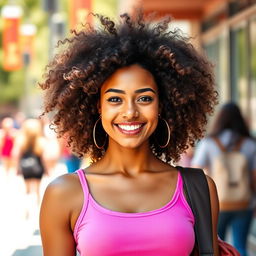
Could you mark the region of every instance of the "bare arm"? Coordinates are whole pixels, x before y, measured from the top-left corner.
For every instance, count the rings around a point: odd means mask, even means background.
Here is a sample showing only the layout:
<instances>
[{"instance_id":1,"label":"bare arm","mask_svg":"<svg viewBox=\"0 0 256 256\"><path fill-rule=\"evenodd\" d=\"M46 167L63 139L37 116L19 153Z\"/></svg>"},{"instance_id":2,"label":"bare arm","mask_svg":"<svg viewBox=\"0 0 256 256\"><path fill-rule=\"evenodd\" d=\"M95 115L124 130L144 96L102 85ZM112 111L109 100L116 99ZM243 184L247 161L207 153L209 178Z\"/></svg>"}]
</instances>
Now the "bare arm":
<instances>
[{"instance_id":1,"label":"bare arm","mask_svg":"<svg viewBox=\"0 0 256 256\"><path fill-rule=\"evenodd\" d=\"M70 179L65 175L58 178L48 186L45 192L44 197L42 203L40 214L40 228L42 240L44 256L76 256L75 242L71 228L70 221L72 210L72 195L70 183Z\"/></svg>"},{"instance_id":2,"label":"bare arm","mask_svg":"<svg viewBox=\"0 0 256 256\"><path fill-rule=\"evenodd\" d=\"M210 194L211 207L212 215L212 222L213 238L214 254L215 256L219 256L218 238L217 233L217 229L219 210L219 203L218 199L217 190L214 182L211 178L207 176L207 178Z\"/></svg>"}]
</instances>

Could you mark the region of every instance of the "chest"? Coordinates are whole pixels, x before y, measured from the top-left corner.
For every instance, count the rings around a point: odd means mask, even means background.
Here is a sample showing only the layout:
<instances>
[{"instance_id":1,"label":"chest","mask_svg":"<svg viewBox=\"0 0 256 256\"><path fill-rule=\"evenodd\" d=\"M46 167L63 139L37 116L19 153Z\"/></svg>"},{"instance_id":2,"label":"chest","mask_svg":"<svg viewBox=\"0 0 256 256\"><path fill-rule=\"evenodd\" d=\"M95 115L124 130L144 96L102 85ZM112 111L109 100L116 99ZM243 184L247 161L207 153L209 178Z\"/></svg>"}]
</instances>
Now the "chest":
<instances>
[{"instance_id":1,"label":"chest","mask_svg":"<svg viewBox=\"0 0 256 256\"><path fill-rule=\"evenodd\" d=\"M175 192L177 184L177 175L159 175L154 177L142 177L139 179L125 179L118 177L112 179L108 179L108 178L95 180L95 177L87 177L87 183L89 188L90 194L97 203L106 208L114 211L123 212L141 212L150 211L161 207L169 202L172 198Z\"/></svg>"},{"instance_id":2,"label":"chest","mask_svg":"<svg viewBox=\"0 0 256 256\"><path fill-rule=\"evenodd\" d=\"M77 248L81 255L85 252L87 256L93 255L94 256L102 255L111 256L115 255L124 256L137 255L158 256L177 255L183 256L191 254L194 244L194 237L193 222L185 208L180 205L171 206L167 209L162 209L162 211L155 211L144 213L124 213L108 212L96 207L89 202L85 215L77 225L75 232L75 237L77 241Z\"/></svg>"}]
</instances>

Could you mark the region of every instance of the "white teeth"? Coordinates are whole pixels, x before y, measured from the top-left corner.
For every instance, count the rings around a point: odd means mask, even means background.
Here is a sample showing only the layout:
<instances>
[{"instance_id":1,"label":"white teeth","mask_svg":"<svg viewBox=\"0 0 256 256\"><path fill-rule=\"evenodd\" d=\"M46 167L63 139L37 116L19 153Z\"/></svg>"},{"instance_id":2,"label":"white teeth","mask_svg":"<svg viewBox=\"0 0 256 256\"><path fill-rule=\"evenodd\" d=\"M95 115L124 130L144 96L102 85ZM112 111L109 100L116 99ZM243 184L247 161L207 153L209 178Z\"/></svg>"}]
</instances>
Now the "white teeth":
<instances>
[{"instance_id":1,"label":"white teeth","mask_svg":"<svg viewBox=\"0 0 256 256\"><path fill-rule=\"evenodd\" d=\"M121 129L129 131L132 131L137 129L141 127L143 125L139 124L141 125L118 125Z\"/></svg>"}]
</instances>

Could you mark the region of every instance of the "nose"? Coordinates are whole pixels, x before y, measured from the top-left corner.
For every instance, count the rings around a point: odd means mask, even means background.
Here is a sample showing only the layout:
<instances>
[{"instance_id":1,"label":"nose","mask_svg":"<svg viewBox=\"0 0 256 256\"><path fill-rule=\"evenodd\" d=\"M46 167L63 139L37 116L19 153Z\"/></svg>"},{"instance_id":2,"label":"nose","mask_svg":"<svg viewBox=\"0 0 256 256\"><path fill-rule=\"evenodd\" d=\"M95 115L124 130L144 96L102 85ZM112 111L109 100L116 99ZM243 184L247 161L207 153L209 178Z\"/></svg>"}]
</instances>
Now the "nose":
<instances>
[{"instance_id":1,"label":"nose","mask_svg":"<svg viewBox=\"0 0 256 256\"><path fill-rule=\"evenodd\" d=\"M139 116L139 112L136 107L135 104L131 103L130 103L125 106L124 107L122 114L122 116L124 119L131 120L134 118L137 118Z\"/></svg>"}]
</instances>

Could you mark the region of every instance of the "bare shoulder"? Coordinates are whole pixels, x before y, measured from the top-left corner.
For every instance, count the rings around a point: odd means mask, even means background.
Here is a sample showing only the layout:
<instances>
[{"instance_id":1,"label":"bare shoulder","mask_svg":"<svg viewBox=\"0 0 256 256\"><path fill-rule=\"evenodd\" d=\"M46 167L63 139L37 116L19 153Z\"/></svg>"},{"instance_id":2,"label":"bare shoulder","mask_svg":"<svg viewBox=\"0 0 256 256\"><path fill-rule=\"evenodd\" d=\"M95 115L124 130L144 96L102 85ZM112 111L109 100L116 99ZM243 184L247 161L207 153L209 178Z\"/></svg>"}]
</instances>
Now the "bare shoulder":
<instances>
[{"instance_id":1,"label":"bare shoulder","mask_svg":"<svg viewBox=\"0 0 256 256\"><path fill-rule=\"evenodd\" d=\"M43 204L46 204L51 206L57 209L57 208L61 208L64 210L71 212L73 208L76 201L77 195L81 194L82 191L78 176L77 174L73 173L71 174L65 174L54 179L47 187L44 196L43 200Z\"/></svg>"},{"instance_id":2,"label":"bare shoulder","mask_svg":"<svg viewBox=\"0 0 256 256\"><path fill-rule=\"evenodd\" d=\"M47 187L45 193L57 198L61 198L63 197L65 198L70 195L75 194L75 193L79 188L80 190L80 183L77 174L73 173L71 174L65 174L58 177L53 180Z\"/></svg>"},{"instance_id":3,"label":"bare shoulder","mask_svg":"<svg viewBox=\"0 0 256 256\"><path fill-rule=\"evenodd\" d=\"M42 203L40 211L40 229L44 251L44 255L75 255L75 244L72 231L71 224L71 220L75 207L81 202L76 200L76 193L82 190L79 186L79 179L75 173L73 174L66 174L59 177L54 180L50 183L46 189Z\"/></svg>"},{"instance_id":4,"label":"bare shoulder","mask_svg":"<svg viewBox=\"0 0 256 256\"><path fill-rule=\"evenodd\" d=\"M56 220L57 219L61 222L70 223L72 216L73 218L74 212L80 209L83 201L83 192L79 180L78 176L75 172L71 174L67 174L60 176L52 181L47 187L45 191L40 211L40 215L43 220L45 216L49 221L50 217L49 216Z\"/></svg>"}]
</instances>

